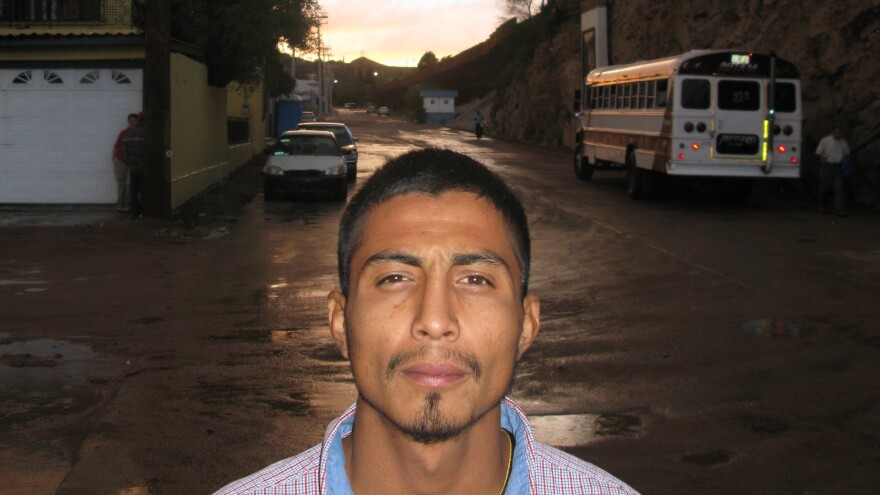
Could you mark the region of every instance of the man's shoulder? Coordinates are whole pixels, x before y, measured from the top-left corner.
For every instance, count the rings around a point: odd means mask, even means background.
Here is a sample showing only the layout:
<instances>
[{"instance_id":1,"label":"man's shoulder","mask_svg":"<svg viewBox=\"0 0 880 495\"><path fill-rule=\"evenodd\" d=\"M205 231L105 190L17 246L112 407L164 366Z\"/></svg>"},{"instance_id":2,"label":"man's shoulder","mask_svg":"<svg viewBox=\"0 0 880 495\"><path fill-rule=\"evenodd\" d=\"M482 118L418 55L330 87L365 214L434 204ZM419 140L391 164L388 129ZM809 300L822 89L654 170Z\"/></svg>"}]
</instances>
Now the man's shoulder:
<instances>
[{"instance_id":1,"label":"man's shoulder","mask_svg":"<svg viewBox=\"0 0 880 495\"><path fill-rule=\"evenodd\" d=\"M594 465L570 454L551 446L536 442L533 444L534 454L534 474L536 479L531 480L533 487L538 488L540 494L564 494L571 493L601 495L638 495L636 491L609 473Z\"/></svg>"},{"instance_id":2,"label":"man's shoulder","mask_svg":"<svg viewBox=\"0 0 880 495\"><path fill-rule=\"evenodd\" d=\"M251 475L233 482L219 490L213 495L238 495L279 494L300 495L315 494L319 493L320 485L320 467L321 445L316 445L300 454L275 463Z\"/></svg>"}]
</instances>

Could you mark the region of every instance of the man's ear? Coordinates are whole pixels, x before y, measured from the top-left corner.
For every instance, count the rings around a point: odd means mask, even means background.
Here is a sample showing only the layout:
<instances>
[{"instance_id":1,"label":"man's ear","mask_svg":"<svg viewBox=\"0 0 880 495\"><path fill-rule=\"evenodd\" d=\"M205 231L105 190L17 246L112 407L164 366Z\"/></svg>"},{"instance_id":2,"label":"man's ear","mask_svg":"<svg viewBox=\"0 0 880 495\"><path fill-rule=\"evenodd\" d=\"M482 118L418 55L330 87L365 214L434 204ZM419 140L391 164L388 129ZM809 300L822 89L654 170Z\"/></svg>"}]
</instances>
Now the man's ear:
<instances>
[{"instance_id":1,"label":"man's ear","mask_svg":"<svg viewBox=\"0 0 880 495\"><path fill-rule=\"evenodd\" d=\"M333 291L328 294L328 315L330 332L333 339L342 356L346 359L349 359L345 319L345 311L346 298L340 291Z\"/></svg>"},{"instance_id":2,"label":"man's ear","mask_svg":"<svg viewBox=\"0 0 880 495\"><path fill-rule=\"evenodd\" d=\"M532 295L527 295L523 301L524 315L521 333L518 344L518 360L525 353L532 344L537 336L540 328L540 300L538 296Z\"/></svg>"}]
</instances>

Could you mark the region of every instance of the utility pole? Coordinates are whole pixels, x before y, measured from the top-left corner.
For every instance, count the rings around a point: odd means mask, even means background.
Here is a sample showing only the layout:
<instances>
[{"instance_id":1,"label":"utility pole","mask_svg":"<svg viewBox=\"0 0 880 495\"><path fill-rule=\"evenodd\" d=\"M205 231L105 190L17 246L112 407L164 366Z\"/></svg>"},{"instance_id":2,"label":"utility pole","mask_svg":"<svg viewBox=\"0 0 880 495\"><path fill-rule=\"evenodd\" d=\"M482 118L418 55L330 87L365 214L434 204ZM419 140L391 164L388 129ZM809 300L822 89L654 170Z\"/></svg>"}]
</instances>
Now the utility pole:
<instances>
[{"instance_id":1,"label":"utility pole","mask_svg":"<svg viewBox=\"0 0 880 495\"><path fill-rule=\"evenodd\" d=\"M319 113L326 115L329 111L329 107L326 103L326 79L325 68L323 60L323 44L321 36L321 26L328 17L327 15L316 16L318 35L318 59L317 64L319 84Z\"/></svg>"},{"instance_id":2,"label":"utility pole","mask_svg":"<svg viewBox=\"0 0 880 495\"><path fill-rule=\"evenodd\" d=\"M172 211L171 205L170 106L171 99L170 76L171 16L170 0L150 0L145 3L145 51L143 99L146 134L147 162L144 170L143 191L143 210L145 215L160 218L170 218Z\"/></svg>"}]
</instances>

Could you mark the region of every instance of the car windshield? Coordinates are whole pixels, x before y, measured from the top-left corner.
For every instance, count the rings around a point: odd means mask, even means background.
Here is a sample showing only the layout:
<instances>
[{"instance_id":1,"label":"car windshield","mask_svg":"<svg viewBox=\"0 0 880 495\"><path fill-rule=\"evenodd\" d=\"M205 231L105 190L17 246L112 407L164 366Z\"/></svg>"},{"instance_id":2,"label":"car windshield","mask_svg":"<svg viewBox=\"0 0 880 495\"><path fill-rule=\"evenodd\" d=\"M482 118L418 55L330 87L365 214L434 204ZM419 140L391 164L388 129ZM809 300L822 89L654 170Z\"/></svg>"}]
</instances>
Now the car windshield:
<instances>
[{"instance_id":1,"label":"car windshield","mask_svg":"<svg viewBox=\"0 0 880 495\"><path fill-rule=\"evenodd\" d=\"M330 131L335 135L336 139L340 146L346 146L354 144L345 127L337 126L299 126L298 128L302 130L315 130Z\"/></svg>"},{"instance_id":2,"label":"car windshield","mask_svg":"<svg viewBox=\"0 0 880 495\"><path fill-rule=\"evenodd\" d=\"M282 136L272 150L272 155L277 156L298 155L321 156L340 156L341 153L335 141L328 136Z\"/></svg>"}]
</instances>

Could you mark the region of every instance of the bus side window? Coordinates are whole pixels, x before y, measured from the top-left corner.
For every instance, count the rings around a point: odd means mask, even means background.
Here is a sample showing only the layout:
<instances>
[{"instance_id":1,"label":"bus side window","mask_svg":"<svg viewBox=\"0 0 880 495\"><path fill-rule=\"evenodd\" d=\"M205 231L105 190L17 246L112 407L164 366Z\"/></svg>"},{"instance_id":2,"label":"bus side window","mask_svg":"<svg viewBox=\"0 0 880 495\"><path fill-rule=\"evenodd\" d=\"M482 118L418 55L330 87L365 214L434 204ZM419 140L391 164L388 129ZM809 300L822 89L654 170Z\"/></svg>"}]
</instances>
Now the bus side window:
<instances>
[{"instance_id":1,"label":"bus side window","mask_svg":"<svg viewBox=\"0 0 880 495\"><path fill-rule=\"evenodd\" d=\"M647 86L646 82L643 81L638 83L639 98L638 99L640 109L646 109Z\"/></svg>"},{"instance_id":2,"label":"bus side window","mask_svg":"<svg viewBox=\"0 0 880 495\"><path fill-rule=\"evenodd\" d=\"M610 87L608 86L604 86L603 89L603 101L602 108L606 109L611 107L610 102Z\"/></svg>"},{"instance_id":3,"label":"bus side window","mask_svg":"<svg viewBox=\"0 0 880 495\"><path fill-rule=\"evenodd\" d=\"M701 79L686 79L682 81L681 90L681 104L684 109L709 109L711 100L711 88L709 80Z\"/></svg>"},{"instance_id":4,"label":"bus side window","mask_svg":"<svg viewBox=\"0 0 880 495\"><path fill-rule=\"evenodd\" d=\"M611 85L609 88L610 93L609 102L609 108L615 108L617 103L616 99L617 89L617 85Z\"/></svg>"},{"instance_id":5,"label":"bus side window","mask_svg":"<svg viewBox=\"0 0 880 495\"><path fill-rule=\"evenodd\" d=\"M630 88L630 97L631 101L630 106L634 109L638 108L638 83L629 83L628 85Z\"/></svg>"},{"instance_id":6,"label":"bus side window","mask_svg":"<svg viewBox=\"0 0 880 495\"><path fill-rule=\"evenodd\" d=\"M657 80L656 108L665 108L667 105L667 101L668 79Z\"/></svg>"},{"instance_id":7,"label":"bus side window","mask_svg":"<svg viewBox=\"0 0 880 495\"><path fill-rule=\"evenodd\" d=\"M655 108L655 103L656 81L647 81L647 95L646 108L650 109Z\"/></svg>"},{"instance_id":8,"label":"bus side window","mask_svg":"<svg viewBox=\"0 0 880 495\"><path fill-rule=\"evenodd\" d=\"M623 104L623 108L631 108L630 102L631 94L631 84L626 83L622 85Z\"/></svg>"}]
</instances>

